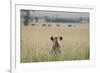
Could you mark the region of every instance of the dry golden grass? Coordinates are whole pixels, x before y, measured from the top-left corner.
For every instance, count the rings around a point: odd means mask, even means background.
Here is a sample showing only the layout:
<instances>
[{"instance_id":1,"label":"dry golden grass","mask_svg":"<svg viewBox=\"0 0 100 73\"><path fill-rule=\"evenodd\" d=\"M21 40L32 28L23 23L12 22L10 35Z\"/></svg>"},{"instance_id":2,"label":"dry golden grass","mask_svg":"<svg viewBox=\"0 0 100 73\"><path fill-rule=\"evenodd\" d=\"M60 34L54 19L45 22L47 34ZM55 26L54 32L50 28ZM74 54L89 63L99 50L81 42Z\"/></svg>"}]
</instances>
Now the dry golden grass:
<instances>
[{"instance_id":1,"label":"dry golden grass","mask_svg":"<svg viewBox=\"0 0 100 73\"><path fill-rule=\"evenodd\" d=\"M72 27L68 27L67 25L62 25L59 27L57 27L53 25L50 27L46 26L44 27L40 25L36 26L30 26L32 25L27 26L21 25L21 54L20 52L21 56L21 62L35 62L52 61L56 61L73 60L85 60L89 59L89 26L88 24L84 25L86 24L81 25L83 24L78 24L74 25ZM61 49L62 53L58 56L56 57L50 53L52 45L52 41L50 39L51 36L59 36L57 37L61 36L63 37L63 41L62 39L61 43L62 44Z\"/></svg>"}]
</instances>

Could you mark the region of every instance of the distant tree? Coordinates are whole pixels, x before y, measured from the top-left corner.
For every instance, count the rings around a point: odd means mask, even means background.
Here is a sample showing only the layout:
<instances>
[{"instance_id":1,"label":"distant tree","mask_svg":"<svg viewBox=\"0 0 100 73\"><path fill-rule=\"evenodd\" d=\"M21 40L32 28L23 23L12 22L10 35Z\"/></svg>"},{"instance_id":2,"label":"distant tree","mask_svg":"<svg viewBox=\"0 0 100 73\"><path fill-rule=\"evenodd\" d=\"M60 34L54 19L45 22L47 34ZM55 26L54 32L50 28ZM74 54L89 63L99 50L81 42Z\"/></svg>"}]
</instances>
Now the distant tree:
<instances>
[{"instance_id":1,"label":"distant tree","mask_svg":"<svg viewBox=\"0 0 100 73\"><path fill-rule=\"evenodd\" d=\"M48 22L49 21L48 16L45 16L45 21Z\"/></svg>"},{"instance_id":2,"label":"distant tree","mask_svg":"<svg viewBox=\"0 0 100 73\"><path fill-rule=\"evenodd\" d=\"M30 13L28 9L26 12L25 10L26 14L24 17L24 25L28 25L30 16Z\"/></svg>"},{"instance_id":3,"label":"distant tree","mask_svg":"<svg viewBox=\"0 0 100 73\"><path fill-rule=\"evenodd\" d=\"M89 24L90 21L89 16L87 20Z\"/></svg>"},{"instance_id":4,"label":"distant tree","mask_svg":"<svg viewBox=\"0 0 100 73\"><path fill-rule=\"evenodd\" d=\"M81 16L80 18L80 23L84 22L83 21L83 18Z\"/></svg>"},{"instance_id":5,"label":"distant tree","mask_svg":"<svg viewBox=\"0 0 100 73\"><path fill-rule=\"evenodd\" d=\"M35 17L35 22L38 22L38 17Z\"/></svg>"}]
</instances>

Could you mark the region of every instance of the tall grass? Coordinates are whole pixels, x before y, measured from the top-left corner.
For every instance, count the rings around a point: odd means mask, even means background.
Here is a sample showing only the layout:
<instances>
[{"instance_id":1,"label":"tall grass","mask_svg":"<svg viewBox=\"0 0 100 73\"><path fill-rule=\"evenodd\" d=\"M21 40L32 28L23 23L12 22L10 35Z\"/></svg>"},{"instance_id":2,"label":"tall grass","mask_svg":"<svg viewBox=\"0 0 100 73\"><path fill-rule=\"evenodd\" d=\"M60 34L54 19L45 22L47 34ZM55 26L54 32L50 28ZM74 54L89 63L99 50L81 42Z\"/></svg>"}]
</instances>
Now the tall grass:
<instances>
[{"instance_id":1,"label":"tall grass","mask_svg":"<svg viewBox=\"0 0 100 73\"><path fill-rule=\"evenodd\" d=\"M62 48L62 53L58 55L53 54L49 51L51 50L49 50L45 48L46 49L39 49L41 48L32 49L34 48L28 49L27 48L22 51L20 52L22 53L21 56L21 62L40 62L53 61L57 61L72 60L88 60L89 59L89 55L88 48L78 48L80 49L76 48L69 48L65 49L67 48L63 49Z\"/></svg>"},{"instance_id":2,"label":"tall grass","mask_svg":"<svg viewBox=\"0 0 100 73\"><path fill-rule=\"evenodd\" d=\"M88 60L90 56L88 55L90 55L89 46L89 29L88 25L83 26L79 25L81 26L76 25L75 27L59 26L61 27L50 27L34 26L27 26L27 27L22 25L21 28L21 48L20 53L21 63L39 62L56 61L61 61L78 60ZM61 54L57 55L55 55L51 53L52 41L50 39L51 36L62 36L63 38L63 40L61 42L62 46L61 47Z\"/></svg>"}]
</instances>

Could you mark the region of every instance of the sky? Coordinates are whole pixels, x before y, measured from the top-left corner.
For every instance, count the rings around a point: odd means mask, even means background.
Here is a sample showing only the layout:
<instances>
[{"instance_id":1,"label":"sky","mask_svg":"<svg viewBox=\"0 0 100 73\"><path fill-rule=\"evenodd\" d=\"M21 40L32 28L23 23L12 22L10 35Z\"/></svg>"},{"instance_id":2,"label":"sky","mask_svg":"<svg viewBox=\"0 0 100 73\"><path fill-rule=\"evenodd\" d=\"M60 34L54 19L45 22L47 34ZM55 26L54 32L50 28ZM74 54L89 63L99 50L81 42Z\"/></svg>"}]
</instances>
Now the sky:
<instances>
[{"instance_id":1,"label":"sky","mask_svg":"<svg viewBox=\"0 0 100 73\"><path fill-rule=\"evenodd\" d=\"M44 10L41 11L37 10L39 11L33 10L28 10L30 11L30 15L33 17L37 16L38 17L42 17L47 16L52 18L56 17L61 18L78 18L82 17L87 19L88 17L89 19L89 13L77 12L71 12L57 11L42 11ZM24 15L23 11L22 14L23 15Z\"/></svg>"}]
</instances>

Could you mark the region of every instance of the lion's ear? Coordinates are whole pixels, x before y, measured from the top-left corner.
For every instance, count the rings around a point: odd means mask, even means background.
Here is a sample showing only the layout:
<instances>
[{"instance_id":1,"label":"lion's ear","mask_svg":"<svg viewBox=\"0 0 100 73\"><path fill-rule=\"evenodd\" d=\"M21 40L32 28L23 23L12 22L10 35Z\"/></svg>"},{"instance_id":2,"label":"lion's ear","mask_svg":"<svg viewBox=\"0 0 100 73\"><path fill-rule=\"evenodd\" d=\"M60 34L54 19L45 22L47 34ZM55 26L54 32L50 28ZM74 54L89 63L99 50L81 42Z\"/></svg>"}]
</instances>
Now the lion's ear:
<instances>
[{"instance_id":1,"label":"lion's ear","mask_svg":"<svg viewBox=\"0 0 100 73\"><path fill-rule=\"evenodd\" d=\"M64 37L60 37L60 40L64 39L62 38Z\"/></svg>"},{"instance_id":2,"label":"lion's ear","mask_svg":"<svg viewBox=\"0 0 100 73\"><path fill-rule=\"evenodd\" d=\"M54 40L53 37L52 35L50 39L53 41Z\"/></svg>"}]
</instances>

